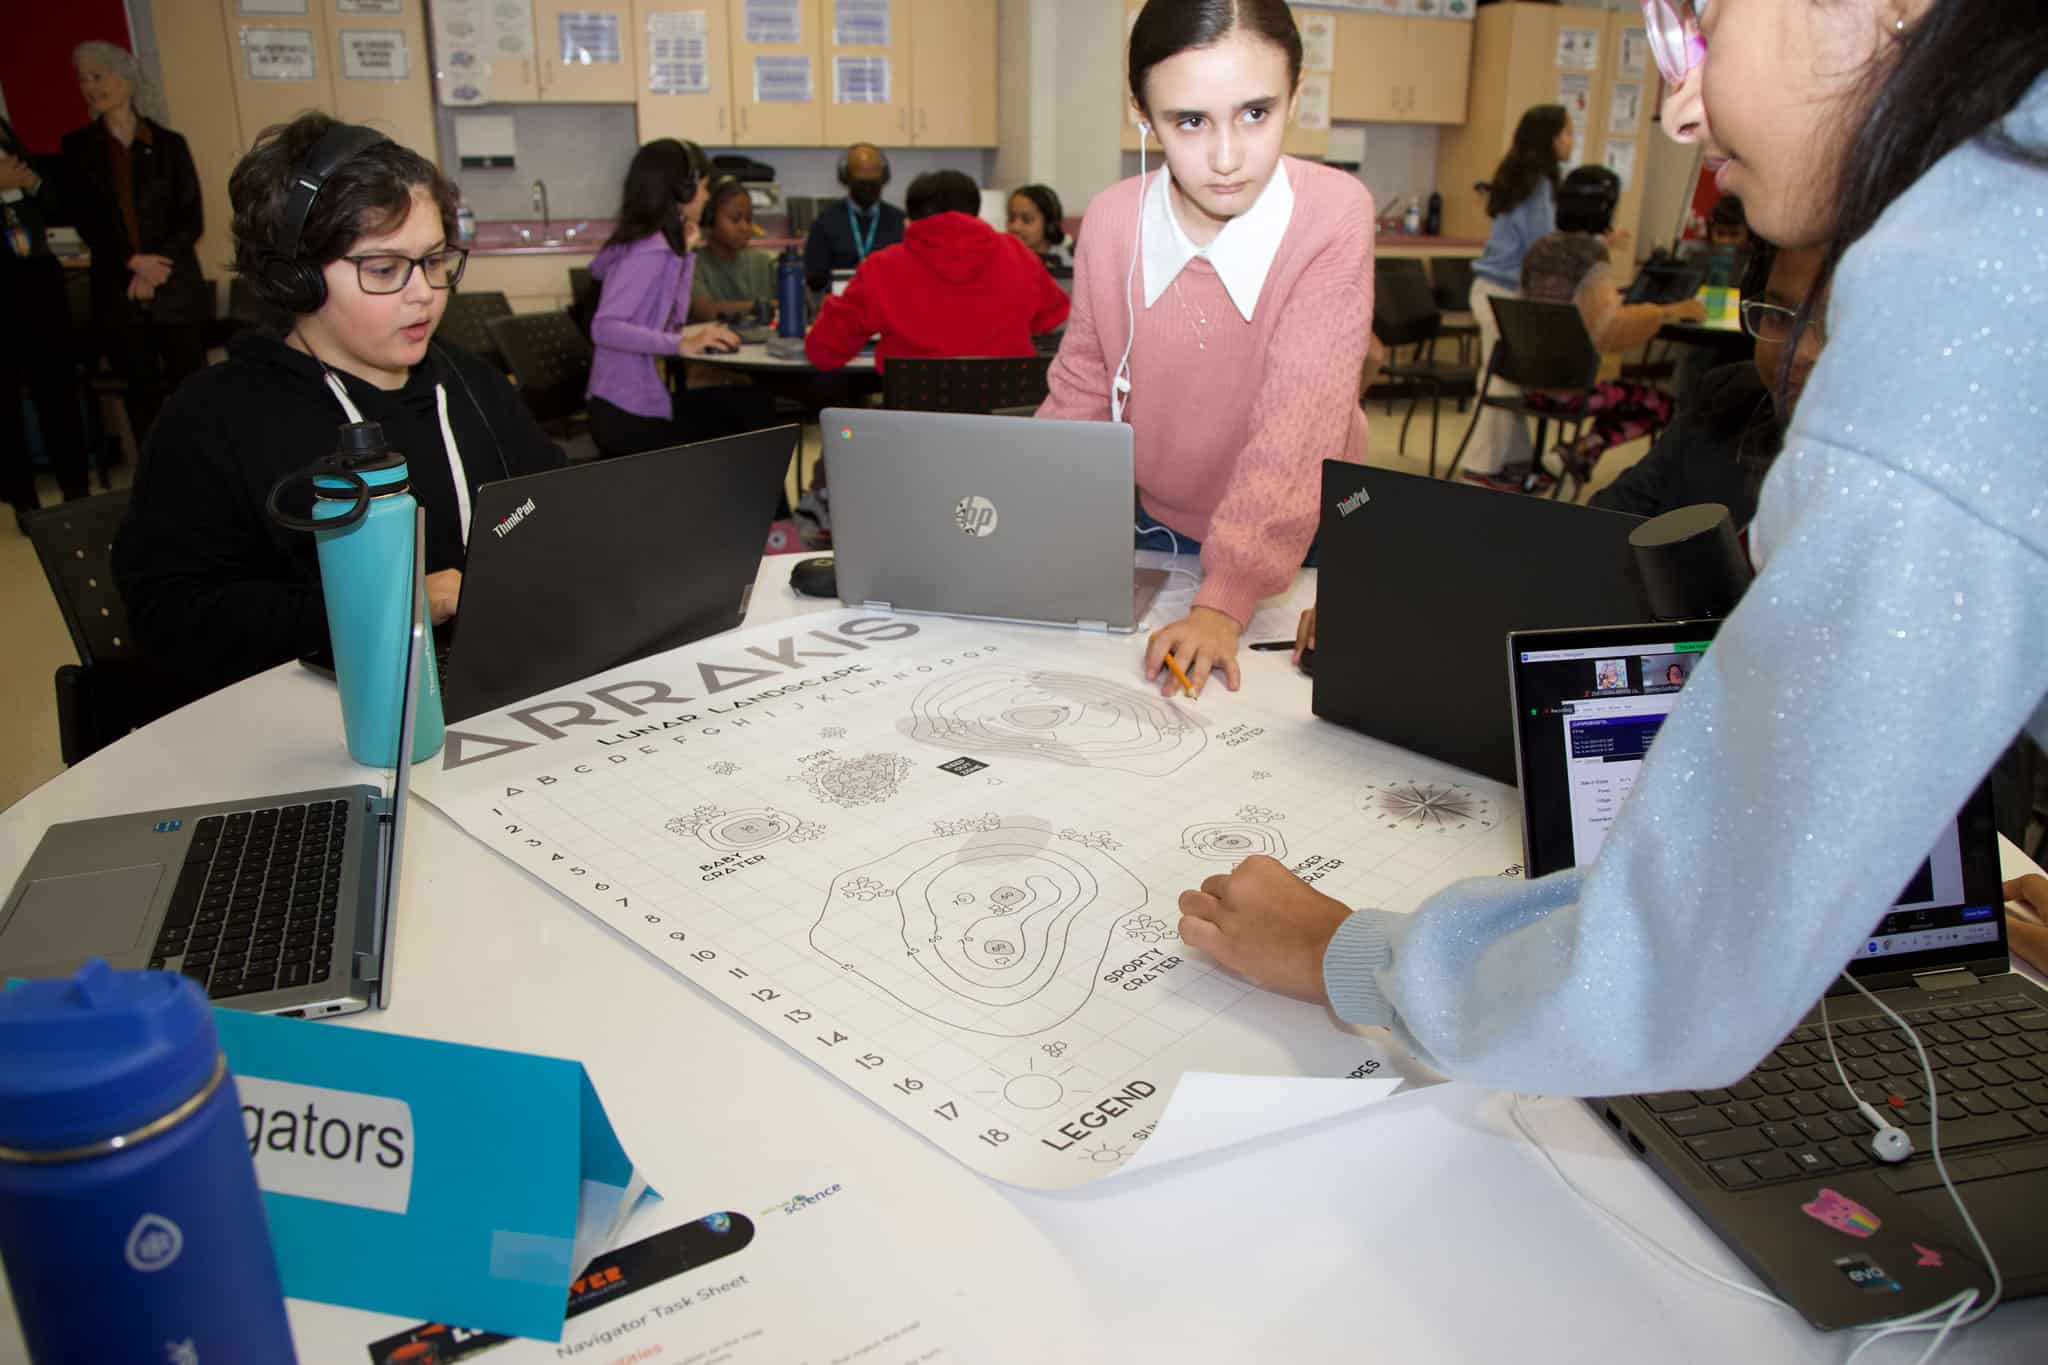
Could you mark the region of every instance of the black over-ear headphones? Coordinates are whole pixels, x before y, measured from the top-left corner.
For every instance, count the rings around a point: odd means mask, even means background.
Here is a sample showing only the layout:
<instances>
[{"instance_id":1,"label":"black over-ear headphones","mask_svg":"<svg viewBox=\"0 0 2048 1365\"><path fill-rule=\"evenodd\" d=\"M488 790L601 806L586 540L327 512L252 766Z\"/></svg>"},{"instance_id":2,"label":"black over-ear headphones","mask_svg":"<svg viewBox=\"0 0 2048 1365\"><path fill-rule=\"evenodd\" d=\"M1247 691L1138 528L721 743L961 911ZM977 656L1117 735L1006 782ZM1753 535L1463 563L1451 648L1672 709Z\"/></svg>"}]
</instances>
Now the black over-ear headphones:
<instances>
[{"instance_id":1,"label":"black over-ear headphones","mask_svg":"<svg viewBox=\"0 0 2048 1365\"><path fill-rule=\"evenodd\" d=\"M843 149L838 160L836 170L838 182L843 186L850 186L851 179L848 160L852 147ZM868 146L881 158L883 183L886 185L892 177L892 171L886 152L874 144L860 143L853 146Z\"/></svg>"},{"instance_id":2,"label":"black over-ear headphones","mask_svg":"<svg viewBox=\"0 0 2048 1365\"><path fill-rule=\"evenodd\" d=\"M293 167L283 213L269 250L252 281L262 298L299 315L315 312L326 302L327 292L321 267L301 260L301 242L313 205L328 179L344 164L367 150L391 141L386 135L364 126L335 123Z\"/></svg>"}]
</instances>

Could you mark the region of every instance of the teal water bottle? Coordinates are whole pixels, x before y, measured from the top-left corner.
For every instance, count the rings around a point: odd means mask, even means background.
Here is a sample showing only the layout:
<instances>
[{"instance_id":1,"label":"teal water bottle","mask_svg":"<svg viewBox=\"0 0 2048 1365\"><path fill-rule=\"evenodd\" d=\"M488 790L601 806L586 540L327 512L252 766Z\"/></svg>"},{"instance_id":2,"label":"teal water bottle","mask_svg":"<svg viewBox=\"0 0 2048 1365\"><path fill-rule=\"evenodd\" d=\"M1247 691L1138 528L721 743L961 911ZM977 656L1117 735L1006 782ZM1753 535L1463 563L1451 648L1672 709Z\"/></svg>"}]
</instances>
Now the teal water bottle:
<instances>
[{"instance_id":1,"label":"teal water bottle","mask_svg":"<svg viewBox=\"0 0 2048 1365\"><path fill-rule=\"evenodd\" d=\"M402 454L388 449L380 423L341 424L334 453L272 489L271 513L281 525L314 532L347 744L352 759L367 766L396 767L410 631L417 589L413 563L417 504L410 491L408 466ZM426 760L442 749L445 728L437 669L422 667L412 760ZM279 494L291 484L310 477L313 493L311 520L287 516L278 507ZM427 610L423 601L417 604L423 621Z\"/></svg>"}]
</instances>

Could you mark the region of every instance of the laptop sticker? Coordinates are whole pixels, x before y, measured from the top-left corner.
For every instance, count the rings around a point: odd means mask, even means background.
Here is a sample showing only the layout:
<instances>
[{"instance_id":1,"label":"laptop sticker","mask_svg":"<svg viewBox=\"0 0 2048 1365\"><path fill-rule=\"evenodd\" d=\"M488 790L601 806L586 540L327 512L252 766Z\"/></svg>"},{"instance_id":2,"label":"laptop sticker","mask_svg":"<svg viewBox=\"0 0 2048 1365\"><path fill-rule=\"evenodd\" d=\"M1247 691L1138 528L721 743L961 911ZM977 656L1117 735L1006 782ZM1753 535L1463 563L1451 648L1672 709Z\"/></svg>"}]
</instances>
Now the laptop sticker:
<instances>
[{"instance_id":1,"label":"laptop sticker","mask_svg":"<svg viewBox=\"0 0 2048 1365\"><path fill-rule=\"evenodd\" d=\"M1821 1188L1814 1201L1800 1206L1803 1213L1817 1221L1853 1237L1869 1238L1881 1227L1881 1220L1869 1210L1855 1201L1831 1189Z\"/></svg>"},{"instance_id":2,"label":"laptop sticker","mask_svg":"<svg viewBox=\"0 0 2048 1365\"><path fill-rule=\"evenodd\" d=\"M1834 1264L1853 1285L1867 1293L1874 1294L1902 1292L1901 1286L1876 1263L1866 1257L1845 1257L1834 1260Z\"/></svg>"},{"instance_id":3,"label":"laptop sticker","mask_svg":"<svg viewBox=\"0 0 2048 1365\"><path fill-rule=\"evenodd\" d=\"M1942 1254L1915 1242L1911 1244L1918 1255L1917 1268L1944 1268L1944 1260Z\"/></svg>"}]
</instances>

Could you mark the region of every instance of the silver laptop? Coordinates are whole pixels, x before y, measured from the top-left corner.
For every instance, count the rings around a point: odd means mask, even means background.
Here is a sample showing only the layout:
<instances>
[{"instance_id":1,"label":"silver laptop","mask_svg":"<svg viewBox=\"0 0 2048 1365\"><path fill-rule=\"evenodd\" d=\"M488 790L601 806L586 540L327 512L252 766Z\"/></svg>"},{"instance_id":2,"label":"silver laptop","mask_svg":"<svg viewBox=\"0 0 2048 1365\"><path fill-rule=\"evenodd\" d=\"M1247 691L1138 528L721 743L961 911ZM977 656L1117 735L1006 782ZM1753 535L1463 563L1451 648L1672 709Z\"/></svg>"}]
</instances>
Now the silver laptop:
<instances>
[{"instance_id":1,"label":"silver laptop","mask_svg":"<svg viewBox=\"0 0 2048 1365\"><path fill-rule=\"evenodd\" d=\"M1134 569L1134 439L1126 424L867 409L826 409L820 418L831 481L832 525L839 595L848 605L1120 632L1134 631L1167 575Z\"/></svg>"},{"instance_id":2,"label":"silver laptop","mask_svg":"<svg viewBox=\"0 0 2048 1365\"><path fill-rule=\"evenodd\" d=\"M389 1006L392 997L393 923L410 762L398 762L391 796L370 785L347 786L61 823L50 827L0 909L0 977L63 977L97 956L116 968L177 970L197 981L218 1006L314 1019ZM411 755L417 718L416 681L424 669L424 513L415 522L413 610L404 672L399 754Z\"/></svg>"}]
</instances>

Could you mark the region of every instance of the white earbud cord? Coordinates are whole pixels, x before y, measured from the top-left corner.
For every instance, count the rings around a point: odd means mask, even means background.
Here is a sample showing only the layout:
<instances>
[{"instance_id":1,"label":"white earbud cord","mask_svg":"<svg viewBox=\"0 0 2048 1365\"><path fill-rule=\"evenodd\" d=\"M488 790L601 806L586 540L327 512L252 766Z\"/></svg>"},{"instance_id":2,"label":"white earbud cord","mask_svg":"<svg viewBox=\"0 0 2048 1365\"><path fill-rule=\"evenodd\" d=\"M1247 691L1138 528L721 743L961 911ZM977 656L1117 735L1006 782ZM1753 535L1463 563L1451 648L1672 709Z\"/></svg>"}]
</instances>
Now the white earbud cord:
<instances>
[{"instance_id":1,"label":"white earbud cord","mask_svg":"<svg viewBox=\"0 0 2048 1365\"><path fill-rule=\"evenodd\" d=\"M1111 404L1112 421L1121 421L1131 387L1129 364L1135 338L1135 305L1133 289L1142 253L1142 231L1148 185L1146 158L1149 123L1141 121L1140 180L1132 260L1127 275L1125 297L1127 309L1127 336L1125 348L1112 381Z\"/></svg>"}]
</instances>

